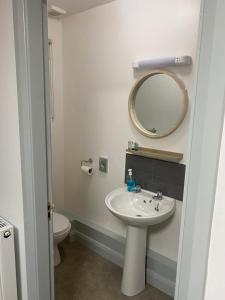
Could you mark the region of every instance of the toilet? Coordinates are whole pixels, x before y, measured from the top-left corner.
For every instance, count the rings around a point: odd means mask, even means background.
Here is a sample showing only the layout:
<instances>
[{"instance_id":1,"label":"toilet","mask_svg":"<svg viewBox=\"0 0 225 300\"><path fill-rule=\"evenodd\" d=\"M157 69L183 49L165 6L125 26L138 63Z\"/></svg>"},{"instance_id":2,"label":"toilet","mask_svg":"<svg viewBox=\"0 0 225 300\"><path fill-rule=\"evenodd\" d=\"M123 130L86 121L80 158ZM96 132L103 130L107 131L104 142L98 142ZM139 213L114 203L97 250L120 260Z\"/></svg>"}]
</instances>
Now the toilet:
<instances>
[{"instance_id":1,"label":"toilet","mask_svg":"<svg viewBox=\"0 0 225 300\"><path fill-rule=\"evenodd\" d=\"M67 218L63 215L58 213L53 212L53 226L54 244L54 266L55 266L59 265L61 261L58 245L60 243L66 238L69 233L71 228L71 224Z\"/></svg>"}]
</instances>

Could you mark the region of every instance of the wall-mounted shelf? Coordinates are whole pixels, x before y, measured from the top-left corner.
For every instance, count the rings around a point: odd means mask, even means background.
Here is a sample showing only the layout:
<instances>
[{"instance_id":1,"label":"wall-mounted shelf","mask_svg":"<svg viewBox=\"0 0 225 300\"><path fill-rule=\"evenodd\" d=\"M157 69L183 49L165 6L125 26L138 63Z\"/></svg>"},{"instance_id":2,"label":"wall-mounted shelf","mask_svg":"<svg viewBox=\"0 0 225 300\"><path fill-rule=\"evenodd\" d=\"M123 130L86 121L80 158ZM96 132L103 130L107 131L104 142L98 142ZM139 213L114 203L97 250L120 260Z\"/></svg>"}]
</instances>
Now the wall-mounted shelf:
<instances>
[{"instance_id":1,"label":"wall-mounted shelf","mask_svg":"<svg viewBox=\"0 0 225 300\"><path fill-rule=\"evenodd\" d=\"M139 156L148 157L161 160L175 162L180 162L183 158L183 154L181 153L172 152L161 150L153 149L151 148L139 147L138 150L134 150L128 149L127 148L126 153Z\"/></svg>"}]
</instances>

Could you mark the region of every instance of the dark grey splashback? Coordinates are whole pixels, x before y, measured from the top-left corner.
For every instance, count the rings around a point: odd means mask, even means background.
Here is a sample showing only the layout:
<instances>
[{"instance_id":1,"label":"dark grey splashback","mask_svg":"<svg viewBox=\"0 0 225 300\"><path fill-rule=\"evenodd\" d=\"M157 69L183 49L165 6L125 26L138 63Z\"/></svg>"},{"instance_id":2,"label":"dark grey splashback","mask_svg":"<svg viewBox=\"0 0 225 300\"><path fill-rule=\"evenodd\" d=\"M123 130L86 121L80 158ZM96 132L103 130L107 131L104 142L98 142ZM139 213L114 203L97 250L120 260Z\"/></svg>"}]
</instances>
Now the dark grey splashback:
<instances>
[{"instance_id":1,"label":"dark grey splashback","mask_svg":"<svg viewBox=\"0 0 225 300\"><path fill-rule=\"evenodd\" d=\"M140 184L142 188L153 192L162 191L164 195L174 198L181 201L183 200L183 195L185 172L185 165L178 163L164 161L156 159L139 156L130 154L126 154L125 182L127 175L127 171L129 168L133 169L133 175L135 180L137 184Z\"/></svg>"}]
</instances>

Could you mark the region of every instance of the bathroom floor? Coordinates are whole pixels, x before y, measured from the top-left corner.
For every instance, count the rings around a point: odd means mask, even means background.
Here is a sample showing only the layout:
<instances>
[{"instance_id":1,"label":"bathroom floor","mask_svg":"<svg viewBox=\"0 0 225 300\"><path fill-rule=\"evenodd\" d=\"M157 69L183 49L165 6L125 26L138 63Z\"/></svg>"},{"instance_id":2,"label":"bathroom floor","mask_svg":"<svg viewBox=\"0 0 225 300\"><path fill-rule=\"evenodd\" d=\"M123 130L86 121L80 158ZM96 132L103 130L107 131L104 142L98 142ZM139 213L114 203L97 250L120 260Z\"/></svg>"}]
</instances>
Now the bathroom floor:
<instances>
[{"instance_id":1,"label":"bathroom floor","mask_svg":"<svg viewBox=\"0 0 225 300\"><path fill-rule=\"evenodd\" d=\"M120 286L122 273L122 269L103 258L78 242L70 242L66 239L61 246L62 262L59 266L55 268L55 300L121 300L125 299L142 300L171 300L173 299L160 291L148 285L142 293L133 297L128 297L121 294L120 290Z\"/></svg>"}]
</instances>

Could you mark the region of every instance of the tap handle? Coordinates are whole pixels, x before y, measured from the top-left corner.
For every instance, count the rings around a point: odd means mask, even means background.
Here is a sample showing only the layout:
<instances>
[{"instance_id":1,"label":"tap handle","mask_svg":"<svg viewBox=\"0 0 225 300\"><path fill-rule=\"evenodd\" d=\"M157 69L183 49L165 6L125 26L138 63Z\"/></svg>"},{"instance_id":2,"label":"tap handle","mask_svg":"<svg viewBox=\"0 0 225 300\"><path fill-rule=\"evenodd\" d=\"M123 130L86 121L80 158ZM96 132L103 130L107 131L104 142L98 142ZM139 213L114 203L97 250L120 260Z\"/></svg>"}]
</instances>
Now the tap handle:
<instances>
[{"instance_id":1,"label":"tap handle","mask_svg":"<svg viewBox=\"0 0 225 300\"><path fill-rule=\"evenodd\" d=\"M155 194L152 198L156 200L162 200L163 198L163 193L160 191L159 190L156 194L156 196Z\"/></svg>"},{"instance_id":2,"label":"tap handle","mask_svg":"<svg viewBox=\"0 0 225 300\"><path fill-rule=\"evenodd\" d=\"M133 187L132 192L136 193L140 193L141 191L141 186L139 185L135 185L135 187Z\"/></svg>"},{"instance_id":3,"label":"tap handle","mask_svg":"<svg viewBox=\"0 0 225 300\"><path fill-rule=\"evenodd\" d=\"M135 190L136 188L136 192L141 192L141 188L142 190L141 185L136 185Z\"/></svg>"},{"instance_id":4,"label":"tap handle","mask_svg":"<svg viewBox=\"0 0 225 300\"><path fill-rule=\"evenodd\" d=\"M163 192L159 191L157 193L157 197L161 199L162 199L163 194L161 193Z\"/></svg>"}]
</instances>

